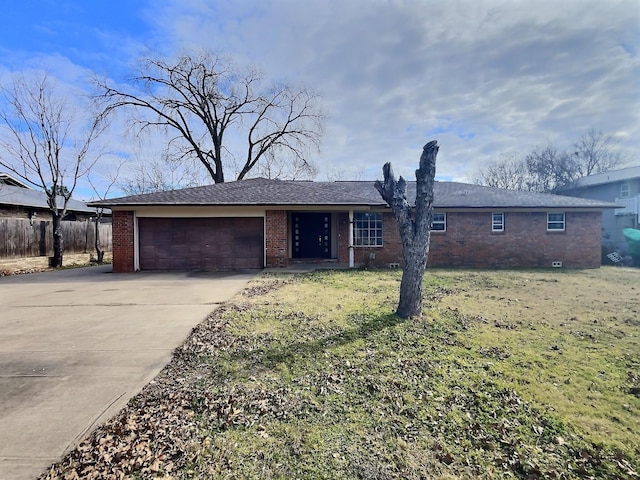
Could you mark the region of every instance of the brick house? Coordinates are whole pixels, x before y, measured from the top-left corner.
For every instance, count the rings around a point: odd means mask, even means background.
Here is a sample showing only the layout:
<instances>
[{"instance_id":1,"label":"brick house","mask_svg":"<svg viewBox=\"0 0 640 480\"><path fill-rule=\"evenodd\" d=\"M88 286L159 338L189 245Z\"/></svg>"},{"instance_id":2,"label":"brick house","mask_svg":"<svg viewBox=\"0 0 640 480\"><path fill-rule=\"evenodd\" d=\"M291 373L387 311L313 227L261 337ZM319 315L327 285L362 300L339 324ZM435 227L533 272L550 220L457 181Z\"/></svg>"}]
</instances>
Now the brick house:
<instances>
[{"instance_id":1,"label":"brick house","mask_svg":"<svg viewBox=\"0 0 640 480\"><path fill-rule=\"evenodd\" d=\"M226 270L286 266L293 262L328 261L352 266L366 264L379 267L399 265L402 261L401 244L393 215L374 187L373 182L321 182L256 179L97 201L89 205L110 207L113 212L113 252L115 273L142 270ZM506 190L453 182L436 182L429 266L496 268L507 267L547 267L556 266L590 268L600 266L600 243L603 210L616 207L613 203L554 195ZM408 199L415 199L415 183L408 183Z\"/></svg>"}]
</instances>

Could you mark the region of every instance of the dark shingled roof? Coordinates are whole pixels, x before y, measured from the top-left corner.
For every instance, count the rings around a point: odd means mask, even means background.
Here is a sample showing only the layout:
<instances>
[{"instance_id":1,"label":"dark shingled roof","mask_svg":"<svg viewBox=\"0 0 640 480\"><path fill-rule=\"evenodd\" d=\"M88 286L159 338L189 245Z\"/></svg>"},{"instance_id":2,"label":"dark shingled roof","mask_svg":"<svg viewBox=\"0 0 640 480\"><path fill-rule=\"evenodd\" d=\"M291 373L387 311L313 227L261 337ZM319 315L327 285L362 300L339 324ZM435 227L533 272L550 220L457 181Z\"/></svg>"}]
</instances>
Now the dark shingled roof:
<instances>
[{"instance_id":1,"label":"dark shingled roof","mask_svg":"<svg viewBox=\"0 0 640 480\"><path fill-rule=\"evenodd\" d=\"M245 180L183 189L130 196L91 202L90 206L120 207L125 206L235 206L262 205L301 206L305 205L326 206L386 206L372 181L352 181L322 182L275 180L259 178ZM603 201L529 192L493 188L470 184L451 182L436 182L434 188L434 207L440 208L615 208L615 204ZM407 195L410 202L415 202L415 182L408 182Z\"/></svg>"}]
</instances>

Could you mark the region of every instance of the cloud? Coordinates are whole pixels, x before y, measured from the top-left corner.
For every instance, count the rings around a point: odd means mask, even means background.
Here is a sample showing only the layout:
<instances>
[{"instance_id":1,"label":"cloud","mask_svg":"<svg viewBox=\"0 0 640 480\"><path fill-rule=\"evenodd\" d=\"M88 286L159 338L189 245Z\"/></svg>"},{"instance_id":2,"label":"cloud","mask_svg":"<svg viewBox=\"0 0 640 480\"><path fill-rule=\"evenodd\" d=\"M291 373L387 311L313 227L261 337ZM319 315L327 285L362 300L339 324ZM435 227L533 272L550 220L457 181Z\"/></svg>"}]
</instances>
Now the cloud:
<instances>
[{"instance_id":1,"label":"cloud","mask_svg":"<svg viewBox=\"0 0 640 480\"><path fill-rule=\"evenodd\" d=\"M412 178L423 145L434 137L441 144L437 174L459 180L469 180L476 166L509 151L527 151L549 141L567 149L590 127L620 137L622 150L638 164L640 160L640 60L638 56L640 15L637 1L461 0L446 2L431 0L238 0L157 0L136 8L137 23L130 30L97 22L84 30L99 40L64 57L52 55L56 69L70 80L88 66L118 80L146 47L168 55L194 48L208 48L228 53L239 63L260 66L270 78L309 86L323 94L327 123L321 154L314 159L322 171L371 178L379 177L383 162L392 161L396 172Z\"/></svg>"},{"instance_id":2,"label":"cloud","mask_svg":"<svg viewBox=\"0 0 640 480\"><path fill-rule=\"evenodd\" d=\"M566 2L500 1L473 2L326 0L251 2L207 2L165 1L158 23L175 44L222 48L243 61L260 64L272 76L288 78L311 84L322 93L329 116L321 163L353 166L353 171L377 171L386 160L397 162L396 171L411 176L423 144L434 136L441 142L439 173L461 179L475 163L484 162L506 150L525 150L548 140L567 147L591 126L622 137L624 149L637 155L640 124L638 116L640 67L637 55L639 15L636 2Z\"/></svg>"}]
</instances>

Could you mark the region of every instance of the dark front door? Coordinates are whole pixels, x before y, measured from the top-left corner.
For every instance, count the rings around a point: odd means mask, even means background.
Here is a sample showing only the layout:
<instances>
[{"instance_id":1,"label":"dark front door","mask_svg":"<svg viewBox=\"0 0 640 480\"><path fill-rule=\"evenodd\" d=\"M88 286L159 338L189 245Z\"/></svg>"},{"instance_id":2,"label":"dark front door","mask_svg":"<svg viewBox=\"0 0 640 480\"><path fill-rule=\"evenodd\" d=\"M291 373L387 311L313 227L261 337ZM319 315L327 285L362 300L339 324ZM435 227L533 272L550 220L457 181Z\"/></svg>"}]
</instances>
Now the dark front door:
<instances>
[{"instance_id":1,"label":"dark front door","mask_svg":"<svg viewBox=\"0 0 640 480\"><path fill-rule=\"evenodd\" d=\"M294 212L292 215L293 233L293 258L331 258L331 213Z\"/></svg>"}]
</instances>

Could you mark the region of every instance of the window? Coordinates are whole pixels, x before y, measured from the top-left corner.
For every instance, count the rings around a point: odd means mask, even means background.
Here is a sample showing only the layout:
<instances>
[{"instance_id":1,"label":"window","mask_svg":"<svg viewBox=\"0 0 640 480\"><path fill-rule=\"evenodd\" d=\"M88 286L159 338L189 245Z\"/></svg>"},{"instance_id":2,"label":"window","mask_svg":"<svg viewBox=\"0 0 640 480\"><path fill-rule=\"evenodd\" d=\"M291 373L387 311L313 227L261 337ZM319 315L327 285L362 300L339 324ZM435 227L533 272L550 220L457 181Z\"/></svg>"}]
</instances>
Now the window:
<instances>
[{"instance_id":1,"label":"window","mask_svg":"<svg viewBox=\"0 0 640 480\"><path fill-rule=\"evenodd\" d=\"M620 189L620 198L628 198L630 195L630 184L628 183L622 183Z\"/></svg>"},{"instance_id":2,"label":"window","mask_svg":"<svg viewBox=\"0 0 640 480\"><path fill-rule=\"evenodd\" d=\"M354 230L354 246L369 246L380 247L383 245L382 226L382 213L362 212L355 212L354 217L354 222L353 226Z\"/></svg>"},{"instance_id":3,"label":"window","mask_svg":"<svg viewBox=\"0 0 640 480\"><path fill-rule=\"evenodd\" d=\"M565 213L547 213L547 231L565 231Z\"/></svg>"},{"instance_id":4,"label":"window","mask_svg":"<svg viewBox=\"0 0 640 480\"><path fill-rule=\"evenodd\" d=\"M492 232L500 232L504 231L504 213L492 213Z\"/></svg>"},{"instance_id":5,"label":"window","mask_svg":"<svg viewBox=\"0 0 640 480\"><path fill-rule=\"evenodd\" d=\"M431 230L434 231L446 231L446 213L435 213L433 214Z\"/></svg>"}]
</instances>

